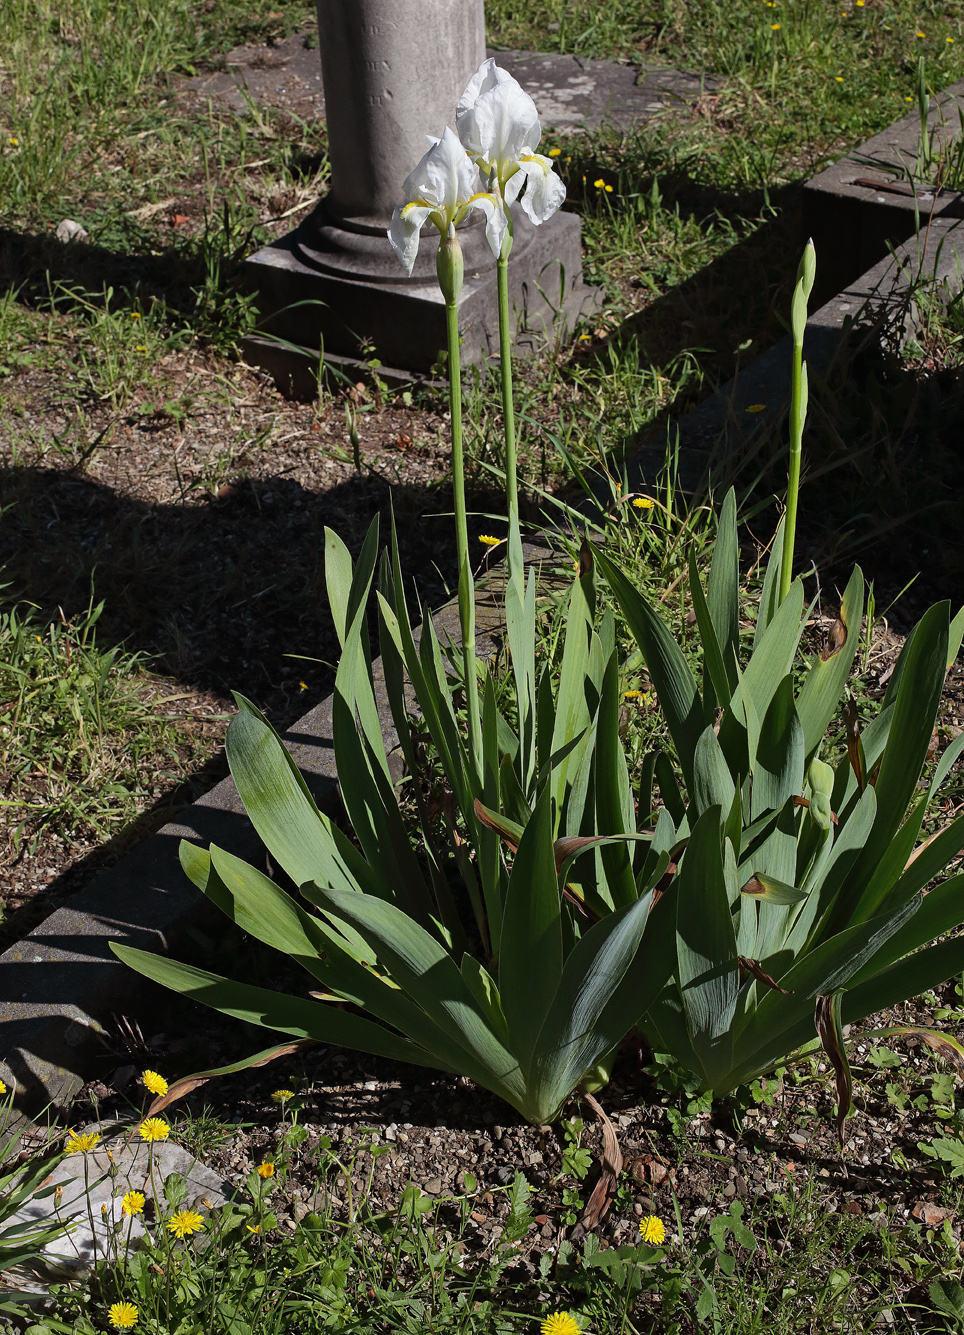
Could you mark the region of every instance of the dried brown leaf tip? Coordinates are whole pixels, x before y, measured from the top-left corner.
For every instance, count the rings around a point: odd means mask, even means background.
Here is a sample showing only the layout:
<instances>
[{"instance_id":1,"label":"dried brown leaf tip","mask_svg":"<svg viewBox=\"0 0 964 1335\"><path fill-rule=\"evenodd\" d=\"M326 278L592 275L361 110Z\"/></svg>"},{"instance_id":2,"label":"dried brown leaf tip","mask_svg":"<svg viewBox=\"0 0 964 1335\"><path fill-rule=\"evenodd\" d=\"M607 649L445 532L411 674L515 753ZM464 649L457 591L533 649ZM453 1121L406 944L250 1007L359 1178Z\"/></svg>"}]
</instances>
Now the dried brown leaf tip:
<instances>
[{"instance_id":1,"label":"dried brown leaf tip","mask_svg":"<svg viewBox=\"0 0 964 1335\"><path fill-rule=\"evenodd\" d=\"M739 955L738 960L742 984L747 975L751 976L757 981L772 989L785 995L791 995L794 990L781 988L772 977L765 972L759 961L745 957Z\"/></svg>"},{"instance_id":2,"label":"dried brown leaf tip","mask_svg":"<svg viewBox=\"0 0 964 1335\"><path fill-rule=\"evenodd\" d=\"M848 629L841 616L838 616L831 625L826 635L824 645L820 652L821 661L828 661L843 649L848 639Z\"/></svg>"},{"instance_id":3,"label":"dried brown leaf tip","mask_svg":"<svg viewBox=\"0 0 964 1335\"><path fill-rule=\"evenodd\" d=\"M594 563L591 545L586 537L584 537L580 547L578 561L578 573L580 578L592 573L594 567Z\"/></svg>"}]
</instances>

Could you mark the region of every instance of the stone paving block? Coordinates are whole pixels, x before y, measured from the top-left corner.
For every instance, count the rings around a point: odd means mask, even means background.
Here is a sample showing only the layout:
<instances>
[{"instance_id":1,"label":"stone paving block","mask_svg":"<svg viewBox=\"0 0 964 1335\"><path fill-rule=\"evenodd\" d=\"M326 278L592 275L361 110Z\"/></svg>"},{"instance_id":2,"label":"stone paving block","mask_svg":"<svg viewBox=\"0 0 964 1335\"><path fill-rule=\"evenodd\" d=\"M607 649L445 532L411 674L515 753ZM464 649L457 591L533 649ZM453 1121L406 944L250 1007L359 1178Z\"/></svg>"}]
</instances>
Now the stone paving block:
<instances>
[{"instance_id":1,"label":"stone paving block","mask_svg":"<svg viewBox=\"0 0 964 1335\"><path fill-rule=\"evenodd\" d=\"M805 185L803 193L803 236L814 239L819 261L813 300L823 303L886 257L890 249L906 241L919 225L925 228L930 220L964 217L961 192L954 190L936 190L925 180L910 181L905 172L915 174L920 138L920 119L916 109L818 174ZM959 81L933 99L928 124L935 150L942 144L953 144L962 131L958 112L964 108L964 81Z\"/></svg>"},{"instance_id":2,"label":"stone paving block","mask_svg":"<svg viewBox=\"0 0 964 1335\"><path fill-rule=\"evenodd\" d=\"M811 383L828 372L847 328L862 314L884 326L889 325L902 340L917 329L917 310L912 294L913 285L924 278L949 300L961 292L964 281L964 221L947 216L897 248L812 313L807 322L804 351ZM679 429L680 482L689 491L704 484L710 467L729 453L751 449L754 439L772 431L785 420L789 404L792 341L788 334L685 416L670 425L670 432ZM630 485L635 488L654 482L665 459L665 442L646 442L630 464ZM761 412L747 411L762 404Z\"/></svg>"},{"instance_id":3,"label":"stone paving block","mask_svg":"<svg viewBox=\"0 0 964 1335\"><path fill-rule=\"evenodd\" d=\"M185 1197L181 1208L198 1211L202 1216L226 1203L230 1191L221 1179L184 1148L169 1142L157 1142L150 1146L127 1131L120 1134L106 1134L93 1151L69 1155L52 1172L44 1186L62 1189L58 1202L52 1193L28 1202L5 1222L4 1227L23 1223L44 1226L57 1222L69 1223L70 1231L41 1250L44 1268L55 1274L73 1275L88 1268L98 1259L109 1255L118 1244L122 1249L146 1235L143 1216L124 1217L121 1207L122 1196L129 1190L141 1192L148 1201L158 1200L158 1214L167 1209L162 1190L172 1173L184 1178ZM83 1128L81 1133L107 1131L95 1123ZM115 1244L112 1236L118 1223L122 1229Z\"/></svg>"}]
</instances>

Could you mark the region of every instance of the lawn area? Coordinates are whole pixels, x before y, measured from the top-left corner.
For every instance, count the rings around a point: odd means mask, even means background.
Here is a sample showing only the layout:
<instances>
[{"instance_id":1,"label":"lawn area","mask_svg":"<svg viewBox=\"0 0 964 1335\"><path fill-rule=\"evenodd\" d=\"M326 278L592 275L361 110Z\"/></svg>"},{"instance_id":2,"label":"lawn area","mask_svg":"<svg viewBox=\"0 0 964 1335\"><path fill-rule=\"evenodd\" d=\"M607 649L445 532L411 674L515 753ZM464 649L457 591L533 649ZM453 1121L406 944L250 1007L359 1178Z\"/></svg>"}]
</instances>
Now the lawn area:
<instances>
[{"instance_id":1,"label":"lawn area","mask_svg":"<svg viewBox=\"0 0 964 1335\"><path fill-rule=\"evenodd\" d=\"M300 0L282 0L261 16L240 0L4 1L0 31L0 924L4 948L228 771L222 744L240 692L282 730L331 692L350 621L332 592L353 560L364 568L371 520L398 527L398 575L377 585L400 620L457 593L450 401L430 384L393 389L371 356L356 382L327 380L312 403L288 400L238 350L258 316L237 281L242 258L299 223L329 185L326 127L289 99L269 96L239 109L193 85L242 44L317 43L316 18ZM132 1013L113 1025L97 1070L72 1107L0 1154L0 1271L15 1290L27 1259L1 1231L13 1205L4 1173L74 1163L110 1178L117 1201L95 1270L75 1284L46 1273L52 1297L31 1311L0 1293L0 1311L25 1335L131 1329L158 1335L268 1335L272 1332L644 1333L964 1330L963 973L848 1026L825 1018L824 1046L799 1040L715 1101L654 1024L630 1024L608 1083L534 1123L451 1060L434 1069L337 1045L282 1053L266 1073L244 1065L264 1031L175 997L168 1015ZM770 835L740 784L700 790L665 703L686 672L715 743L768 596L765 570L787 483L787 441L774 438L770 456L732 454L695 495L680 488L673 466L675 421L786 332L801 249L800 188L819 168L903 116L917 97L920 59L933 93L964 76L964 12L950 0L700 0L488 0L486 37L491 48L561 53L708 75L703 94L630 130L546 135L542 142L582 223L585 279L602 289L601 308L568 339L514 368L522 526L532 533L579 495L578 475L609 476L612 505L595 513L604 555L594 571L576 536L560 539L531 619L543 699L572 668L566 628L585 615L587 683L578 708L608 709L628 766L624 804L672 827L650 886L654 914L708 809L730 801L737 853ZM792 791L808 877L817 877L819 794L836 824L890 792L882 755L902 675L918 669L907 635L935 601L960 602L964 313L920 289L912 340L868 339L811 390L795 568L806 584L805 670L792 649L782 676L788 701L847 644L853 712L832 715L822 757L838 769L832 794L812 767ZM895 831L918 790L912 782L894 819L894 878L964 809L958 753L964 731L964 677L952 652L940 711L918 750L934 802ZM504 419L497 368L470 368L463 377L470 553L484 567L487 535L505 536ZM431 779L400 790L403 829L443 832L418 852L433 888L475 884L471 845L429 722L412 726L408 745ZM485 678L485 742L498 738L496 837L476 865L522 864L530 804L503 736L524 722L506 648ZM218 939L202 924L177 958L304 997L304 976L260 947L247 916ZM157 1140L186 1147L222 1179L227 1205L192 1197L178 1173L126 1178L125 1130L152 1112ZM681 642L677 676L657 677L605 554L623 568ZM706 656L708 618L720 626L720 508L732 482L738 507L730 662ZM382 792L376 781L332 821L341 875L402 827L358 823ZM354 1024L391 971L356 953L344 988L316 972L311 994ZM642 444L666 457L632 505L621 470ZM614 1136L624 1162L606 1211L593 1218L589 1199ZM870 585L866 614L847 627L836 611L856 559ZM619 768L570 781L589 809L615 799ZM487 970L477 965L472 994L499 1034L507 1022ZM752 950L740 948L740 981L787 996ZM854 1084L852 1116L835 1130L844 1037ZM228 1072L151 1111L180 1076L225 1066ZM563 898L585 917L600 901L565 872ZM776 747L771 697L746 734ZM278 883L311 884L278 854L266 837ZM552 729L538 741L540 766L571 746ZM772 866L751 893L798 893ZM136 1220L150 1239L127 1258L122 1243ZM609 849L591 854L601 884L617 865ZM229 872L185 862L196 885ZM958 865L957 844L919 888ZM424 920L453 951L451 925ZM479 926L495 974L500 951Z\"/></svg>"}]
</instances>

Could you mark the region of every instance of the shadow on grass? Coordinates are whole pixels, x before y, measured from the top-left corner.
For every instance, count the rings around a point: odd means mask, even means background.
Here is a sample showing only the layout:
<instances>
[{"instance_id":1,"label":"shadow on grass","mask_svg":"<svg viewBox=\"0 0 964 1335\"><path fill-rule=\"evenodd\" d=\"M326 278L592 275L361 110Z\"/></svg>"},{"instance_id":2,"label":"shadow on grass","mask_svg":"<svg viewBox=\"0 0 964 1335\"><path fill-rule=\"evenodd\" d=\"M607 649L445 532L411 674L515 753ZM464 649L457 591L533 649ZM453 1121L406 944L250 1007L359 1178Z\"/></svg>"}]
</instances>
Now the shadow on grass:
<instances>
[{"instance_id":1,"label":"shadow on grass","mask_svg":"<svg viewBox=\"0 0 964 1335\"><path fill-rule=\"evenodd\" d=\"M329 612L324 577L325 526L331 526L356 553L375 514L380 517L382 543L388 543L393 509L414 621L421 619L415 595L437 610L455 584L456 570L449 489L393 485L373 474L358 475L330 489L313 492L283 475L243 480L198 504L154 505L124 497L83 475L39 466L0 469L0 559L7 601L29 600L51 615L60 607L68 618L85 610L91 595L105 604L98 628L98 644L117 644L149 655L155 668L189 684L225 695L237 689L261 705L280 723L289 722L330 692L338 647Z\"/></svg>"}]
</instances>

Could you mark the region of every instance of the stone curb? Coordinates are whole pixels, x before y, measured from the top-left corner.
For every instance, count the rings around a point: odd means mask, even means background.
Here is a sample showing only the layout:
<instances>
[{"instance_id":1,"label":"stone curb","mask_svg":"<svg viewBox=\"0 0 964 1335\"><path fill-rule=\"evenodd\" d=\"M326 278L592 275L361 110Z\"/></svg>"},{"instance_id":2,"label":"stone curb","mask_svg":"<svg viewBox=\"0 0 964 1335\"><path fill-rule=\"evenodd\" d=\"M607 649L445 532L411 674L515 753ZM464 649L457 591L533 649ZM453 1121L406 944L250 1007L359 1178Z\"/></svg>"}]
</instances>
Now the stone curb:
<instances>
[{"instance_id":1,"label":"stone curb","mask_svg":"<svg viewBox=\"0 0 964 1335\"><path fill-rule=\"evenodd\" d=\"M918 280L933 281L949 300L964 288L964 219L949 217L935 220L925 232L900 246L813 313L807 323L804 346L811 386L830 371L846 331L859 316L886 327L898 324L902 340L917 329L917 312L911 289ZM789 372L793 344L788 334L679 421L679 479L685 490L693 491L704 482L711 467L729 453L750 452L756 444L775 435L789 408ZM630 488L637 489L657 476L666 458L666 443L645 442L628 466Z\"/></svg>"}]
</instances>

